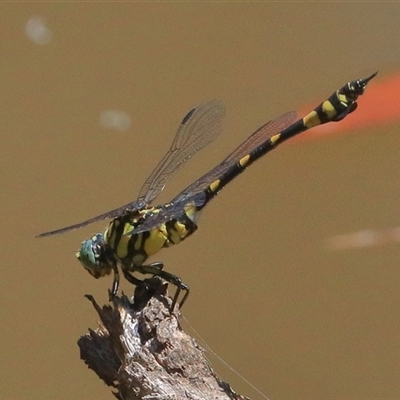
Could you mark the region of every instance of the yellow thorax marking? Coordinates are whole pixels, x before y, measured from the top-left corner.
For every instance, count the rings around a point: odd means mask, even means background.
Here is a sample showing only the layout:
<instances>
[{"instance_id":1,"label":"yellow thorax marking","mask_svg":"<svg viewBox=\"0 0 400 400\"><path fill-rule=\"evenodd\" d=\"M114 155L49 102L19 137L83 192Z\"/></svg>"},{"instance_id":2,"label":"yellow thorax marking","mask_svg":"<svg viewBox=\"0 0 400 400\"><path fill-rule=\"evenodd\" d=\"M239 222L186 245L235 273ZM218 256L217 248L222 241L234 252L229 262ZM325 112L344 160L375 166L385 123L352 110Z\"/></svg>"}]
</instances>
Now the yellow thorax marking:
<instances>
[{"instance_id":1,"label":"yellow thorax marking","mask_svg":"<svg viewBox=\"0 0 400 400\"><path fill-rule=\"evenodd\" d=\"M149 232L149 236L144 242L144 249L145 253L149 256L154 254L158 252L164 245L168 239L167 237L167 233L165 229L165 223L160 226L155 228Z\"/></svg>"},{"instance_id":2,"label":"yellow thorax marking","mask_svg":"<svg viewBox=\"0 0 400 400\"><path fill-rule=\"evenodd\" d=\"M133 239L131 240L135 240L134 245L134 249L137 251L141 250L143 242L143 233L140 233L134 236L137 236Z\"/></svg>"},{"instance_id":3,"label":"yellow thorax marking","mask_svg":"<svg viewBox=\"0 0 400 400\"><path fill-rule=\"evenodd\" d=\"M116 234L116 227L120 226L119 225L119 221L115 220L113 220L109 225L105 232L105 235L107 243L113 247L115 246Z\"/></svg>"},{"instance_id":4,"label":"yellow thorax marking","mask_svg":"<svg viewBox=\"0 0 400 400\"><path fill-rule=\"evenodd\" d=\"M118 258L125 258L128 254L128 245L130 241L131 237L131 235L125 235L129 232L135 227L130 223L126 223L125 222L123 231L119 239L119 241L116 245L116 253Z\"/></svg>"}]
</instances>

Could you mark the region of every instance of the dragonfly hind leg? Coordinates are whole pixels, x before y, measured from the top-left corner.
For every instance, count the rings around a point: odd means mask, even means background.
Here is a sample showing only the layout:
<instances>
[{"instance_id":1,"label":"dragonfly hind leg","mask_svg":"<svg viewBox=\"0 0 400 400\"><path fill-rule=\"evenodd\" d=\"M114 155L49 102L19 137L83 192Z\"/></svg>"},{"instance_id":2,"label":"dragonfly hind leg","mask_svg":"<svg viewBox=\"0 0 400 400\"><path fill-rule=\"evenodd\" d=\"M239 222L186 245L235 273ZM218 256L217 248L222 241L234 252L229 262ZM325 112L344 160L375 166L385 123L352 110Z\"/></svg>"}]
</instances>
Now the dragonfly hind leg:
<instances>
[{"instance_id":1,"label":"dragonfly hind leg","mask_svg":"<svg viewBox=\"0 0 400 400\"><path fill-rule=\"evenodd\" d=\"M139 267L135 267L135 271L137 271L143 274L151 274L159 277L164 279L168 282L172 284L177 288L175 293L171 307L171 311L173 311L180 295L181 291L186 291L182 299L179 304L181 309L187 299L189 292L189 287L177 276L163 270L164 264L160 262L155 262L147 265L142 265ZM130 280L132 278L137 281L141 282L140 280L132 276L128 271L124 271L124 274L128 281L136 285L138 284Z\"/></svg>"}]
</instances>

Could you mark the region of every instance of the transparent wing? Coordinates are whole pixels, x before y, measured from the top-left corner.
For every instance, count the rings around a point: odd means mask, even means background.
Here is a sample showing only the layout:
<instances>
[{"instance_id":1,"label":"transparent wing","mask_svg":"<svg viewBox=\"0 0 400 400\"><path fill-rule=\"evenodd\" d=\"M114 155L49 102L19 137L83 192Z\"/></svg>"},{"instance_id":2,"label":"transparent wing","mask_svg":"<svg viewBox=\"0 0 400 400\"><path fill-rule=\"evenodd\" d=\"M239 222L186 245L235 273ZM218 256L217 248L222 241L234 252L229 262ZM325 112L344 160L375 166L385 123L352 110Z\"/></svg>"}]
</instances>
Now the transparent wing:
<instances>
[{"instance_id":1,"label":"transparent wing","mask_svg":"<svg viewBox=\"0 0 400 400\"><path fill-rule=\"evenodd\" d=\"M188 159L215 139L221 131L222 127L222 120L225 114L225 106L219 101L213 100L192 109L183 119L169 150L153 171L141 188L137 201L139 203L143 202L147 204L152 202L164 188L167 180L177 173Z\"/></svg>"},{"instance_id":2,"label":"transparent wing","mask_svg":"<svg viewBox=\"0 0 400 400\"><path fill-rule=\"evenodd\" d=\"M182 212L186 204L192 202L197 205L201 204L202 199L204 199L203 192L210 184L221 176L240 159L254 150L272 136L278 133L290 125L294 120L297 112L291 111L275 119L268 122L259 128L240 145L226 158L214 168L195 181L174 198L171 202L162 207L161 212L148 215L143 223L130 233L138 233L149 230L171 219L176 215Z\"/></svg>"},{"instance_id":3,"label":"transparent wing","mask_svg":"<svg viewBox=\"0 0 400 400\"><path fill-rule=\"evenodd\" d=\"M167 180L173 176L183 165L188 159L215 139L221 131L223 118L225 114L225 107L220 101L214 100L202 104L194 108L187 113L180 125L170 148L163 158L147 179L141 189L137 200L115 209L76 224L55 230L43 233L36 237L44 237L63 233L86 226L97 221L116 217L124 213L134 212L148 204L156 198L165 186Z\"/></svg>"},{"instance_id":4,"label":"transparent wing","mask_svg":"<svg viewBox=\"0 0 400 400\"><path fill-rule=\"evenodd\" d=\"M51 231L45 232L38 235L35 237L44 237L59 234L65 233L72 230L78 229L93 223L101 220L114 218L120 215L125 212L133 212L136 210L131 206L136 203L128 203L126 205L96 216L82 222L72 225Z\"/></svg>"},{"instance_id":5,"label":"transparent wing","mask_svg":"<svg viewBox=\"0 0 400 400\"><path fill-rule=\"evenodd\" d=\"M261 144L290 125L294 120L297 112L291 111L266 123L258 129L251 135L240 145L225 159L217 166L190 185L174 198L171 202L176 203L181 201L185 201L189 198L203 191L215 180L222 175L234 164L240 159L254 150Z\"/></svg>"}]
</instances>

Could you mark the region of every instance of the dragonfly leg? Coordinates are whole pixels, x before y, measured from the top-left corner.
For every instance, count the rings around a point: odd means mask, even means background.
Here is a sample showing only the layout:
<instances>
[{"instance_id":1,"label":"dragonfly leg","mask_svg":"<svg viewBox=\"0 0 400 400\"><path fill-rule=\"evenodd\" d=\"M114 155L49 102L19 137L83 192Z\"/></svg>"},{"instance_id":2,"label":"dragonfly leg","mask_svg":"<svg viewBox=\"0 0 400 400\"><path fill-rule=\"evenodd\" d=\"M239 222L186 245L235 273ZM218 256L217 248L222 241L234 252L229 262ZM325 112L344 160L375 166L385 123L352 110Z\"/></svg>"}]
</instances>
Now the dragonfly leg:
<instances>
[{"instance_id":1,"label":"dragonfly leg","mask_svg":"<svg viewBox=\"0 0 400 400\"><path fill-rule=\"evenodd\" d=\"M118 268L116 263L114 263L112 268L114 273L113 281L111 289L108 290L109 298L110 301L114 298L118 291L120 281L120 277Z\"/></svg>"},{"instance_id":2,"label":"dragonfly leg","mask_svg":"<svg viewBox=\"0 0 400 400\"><path fill-rule=\"evenodd\" d=\"M136 286L137 286L143 283L143 280L141 280L133 276L128 270L124 269L123 268L123 273L125 278L131 283Z\"/></svg>"},{"instance_id":3,"label":"dragonfly leg","mask_svg":"<svg viewBox=\"0 0 400 400\"><path fill-rule=\"evenodd\" d=\"M170 283L176 286L177 289L175 293L171 307L171 311L173 311L179 297L181 291L186 291L182 299L179 304L180 308L182 307L187 298L189 294L189 287L177 276L168 272L162 270L164 265L160 262L156 262L154 263L134 268L139 272L145 274L152 274L160 277L164 279Z\"/></svg>"}]
</instances>

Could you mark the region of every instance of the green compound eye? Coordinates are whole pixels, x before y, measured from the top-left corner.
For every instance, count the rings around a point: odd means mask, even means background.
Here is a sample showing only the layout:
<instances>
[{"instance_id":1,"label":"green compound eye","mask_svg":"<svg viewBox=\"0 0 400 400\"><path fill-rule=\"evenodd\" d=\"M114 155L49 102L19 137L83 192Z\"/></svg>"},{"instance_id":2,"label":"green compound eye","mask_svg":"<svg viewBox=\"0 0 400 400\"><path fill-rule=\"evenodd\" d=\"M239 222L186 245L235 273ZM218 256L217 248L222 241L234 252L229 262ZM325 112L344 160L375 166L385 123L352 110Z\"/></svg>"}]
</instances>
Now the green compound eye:
<instances>
[{"instance_id":1,"label":"green compound eye","mask_svg":"<svg viewBox=\"0 0 400 400\"><path fill-rule=\"evenodd\" d=\"M103 256L105 252L105 247L104 236L102 233L98 233L91 238L86 240L82 242L81 249L76 254L76 256L81 263L88 272L93 276L97 278L106 274L104 271L105 269L110 270L109 266L105 267L106 263Z\"/></svg>"}]
</instances>

